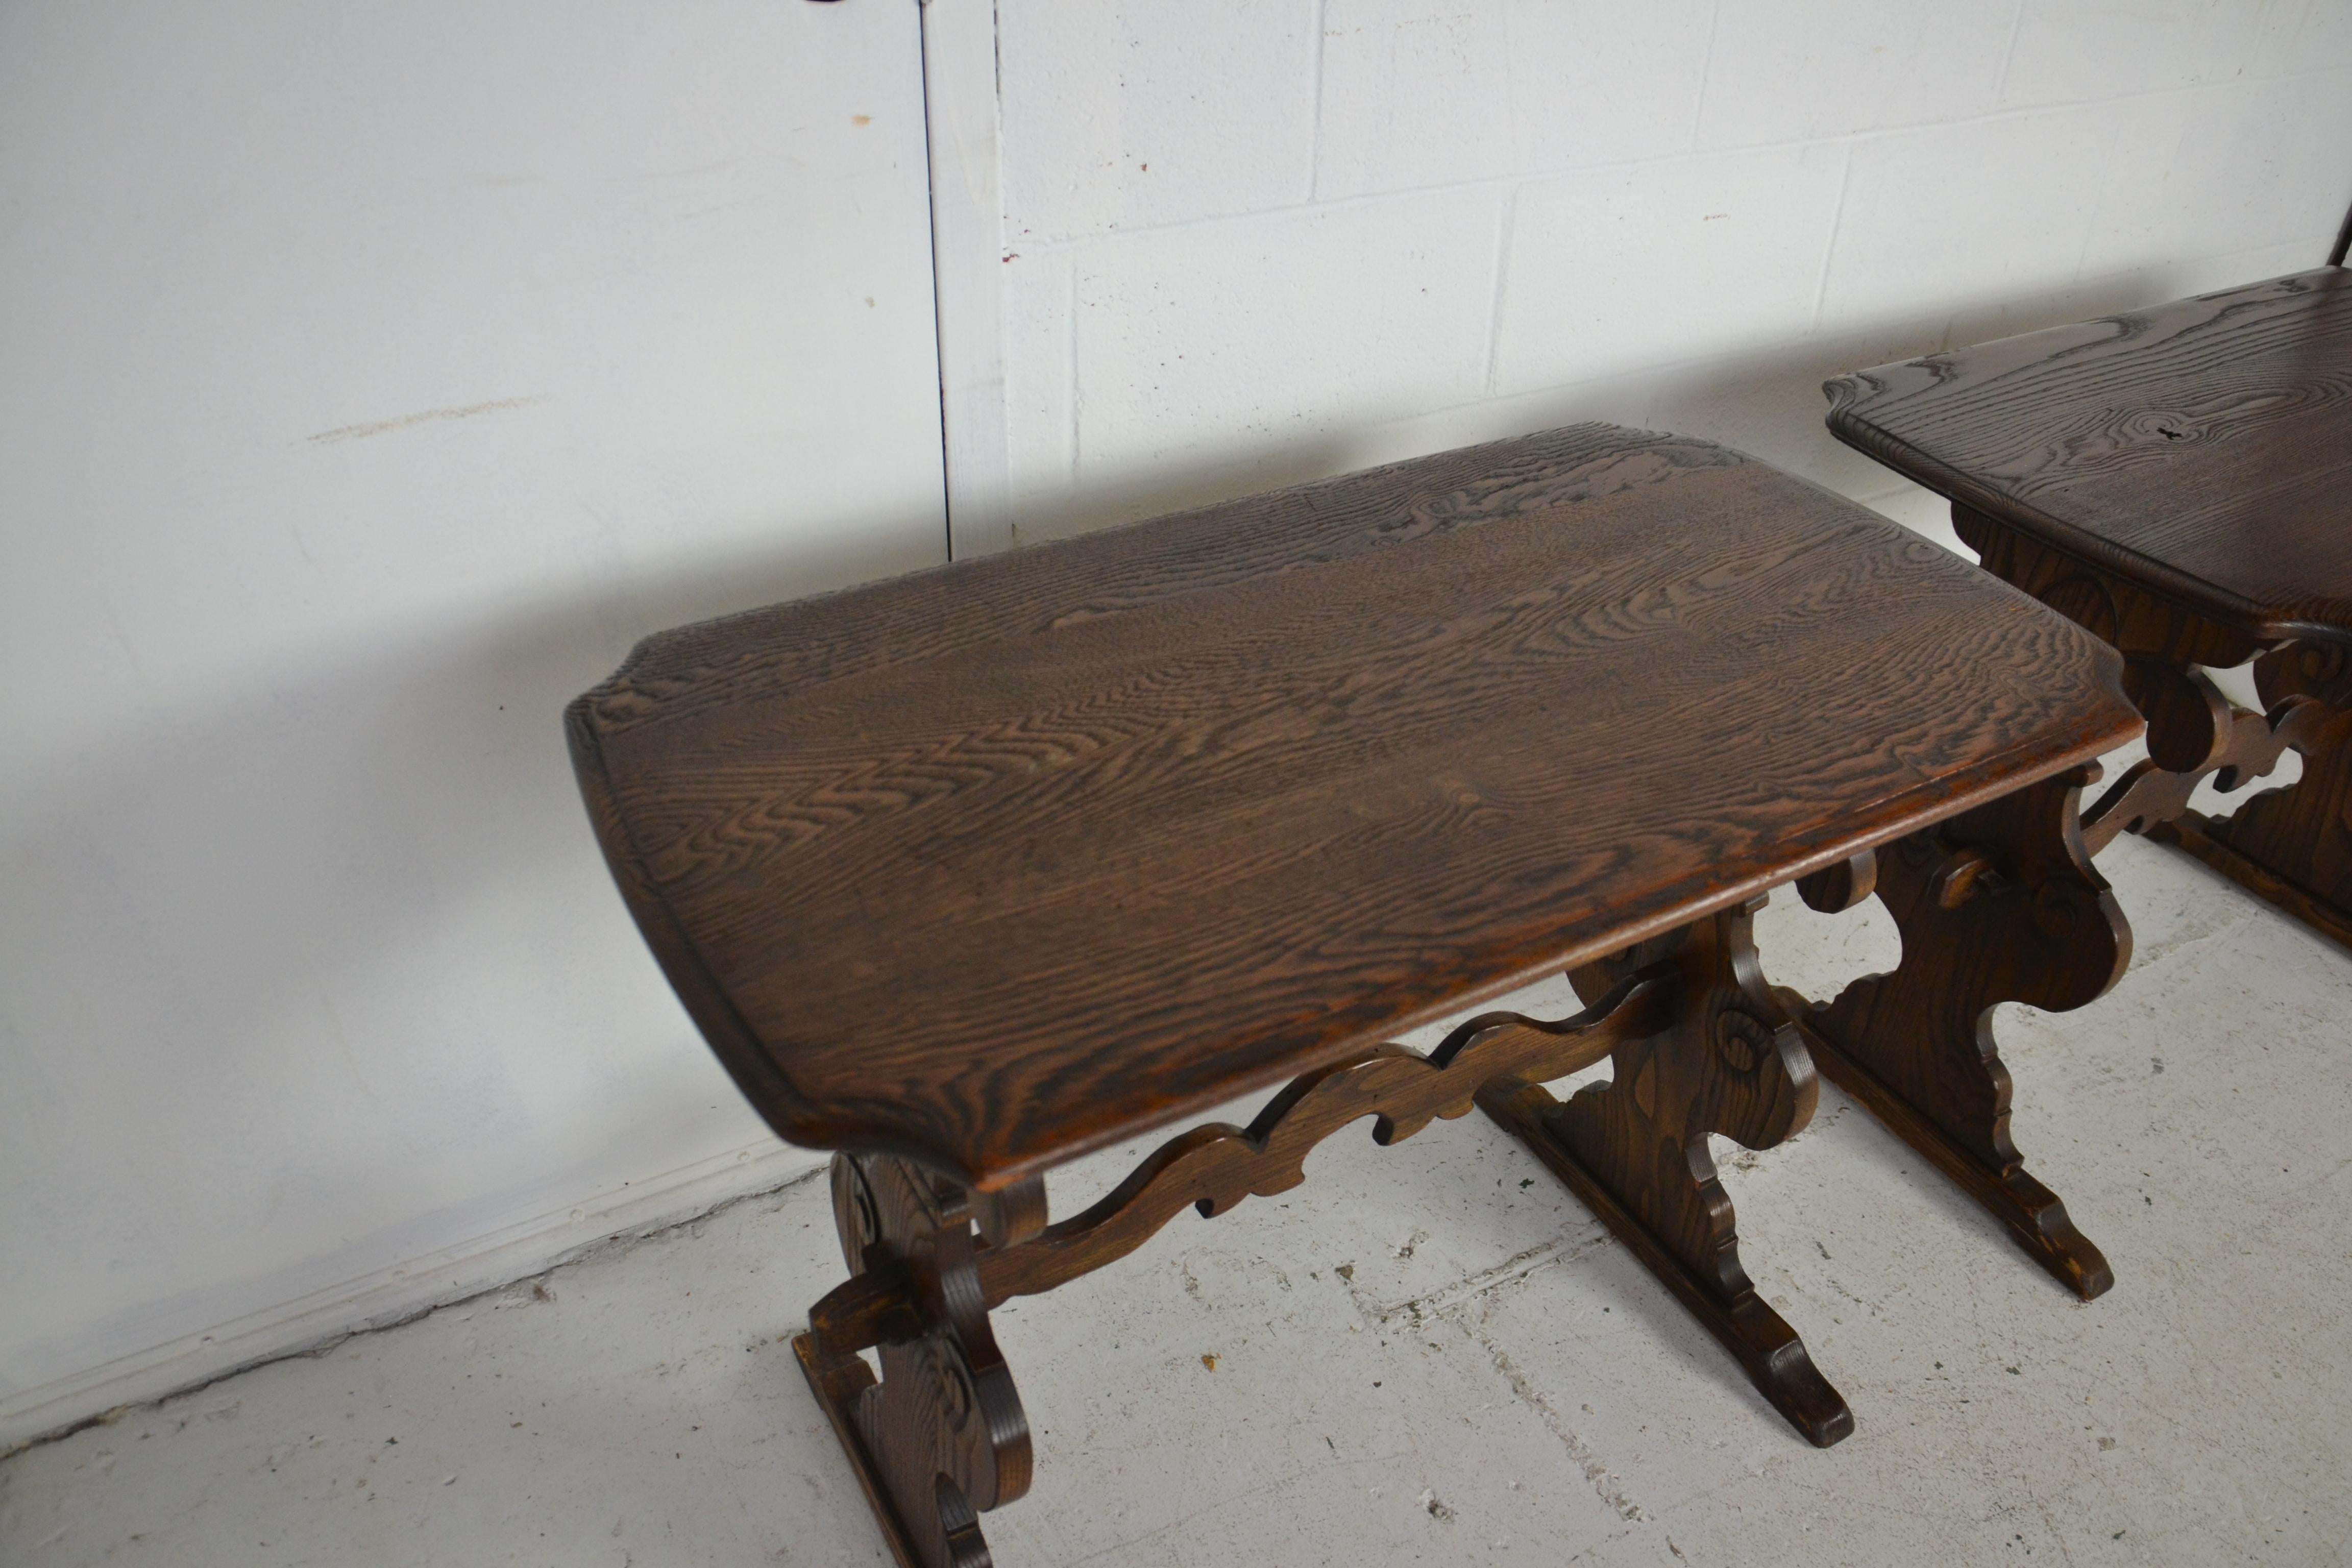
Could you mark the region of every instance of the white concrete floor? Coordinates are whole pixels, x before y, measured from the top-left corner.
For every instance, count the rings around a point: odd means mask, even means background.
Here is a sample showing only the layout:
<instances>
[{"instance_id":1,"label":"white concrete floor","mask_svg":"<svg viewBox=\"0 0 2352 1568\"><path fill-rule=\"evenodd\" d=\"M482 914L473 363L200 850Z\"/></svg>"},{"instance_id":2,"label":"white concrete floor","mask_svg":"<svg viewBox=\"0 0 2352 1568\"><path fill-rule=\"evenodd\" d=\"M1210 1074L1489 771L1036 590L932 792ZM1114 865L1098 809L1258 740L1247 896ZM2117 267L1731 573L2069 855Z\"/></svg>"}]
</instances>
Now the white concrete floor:
<instances>
[{"instance_id":1,"label":"white concrete floor","mask_svg":"<svg viewBox=\"0 0 2352 1568\"><path fill-rule=\"evenodd\" d=\"M1305 1187L1209 1222L1186 1215L1122 1265L998 1316L1037 1439L1032 1494L983 1521L1001 1564L1616 1563L2341 1563L2352 1534L2352 960L2180 858L2128 838L2102 860L2138 934L2132 969L2107 998L2067 1016L2003 1008L1998 1029L2018 1081L2018 1142L2116 1268L2116 1289L2084 1305L2031 1266L1992 1223L1832 1089L1810 1131L1760 1157L1723 1147L1748 1268L1854 1407L1857 1434L1828 1452L1809 1448L1753 1394L1732 1363L1531 1158L1475 1115L1383 1152L1353 1129L1318 1152ZM822 1181L804 1183L324 1354L270 1365L19 1455L0 1467L0 1563L47 1565L861 1563L885 1560L855 1481L800 1378L786 1339L840 1274ZM1762 921L1768 969L1816 994L1892 958L1892 929L1874 907L1827 921L1782 894ZM1114 1181L1134 1149L1093 1160L1055 1185L1060 1212Z\"/></svg>"}]
</instances>

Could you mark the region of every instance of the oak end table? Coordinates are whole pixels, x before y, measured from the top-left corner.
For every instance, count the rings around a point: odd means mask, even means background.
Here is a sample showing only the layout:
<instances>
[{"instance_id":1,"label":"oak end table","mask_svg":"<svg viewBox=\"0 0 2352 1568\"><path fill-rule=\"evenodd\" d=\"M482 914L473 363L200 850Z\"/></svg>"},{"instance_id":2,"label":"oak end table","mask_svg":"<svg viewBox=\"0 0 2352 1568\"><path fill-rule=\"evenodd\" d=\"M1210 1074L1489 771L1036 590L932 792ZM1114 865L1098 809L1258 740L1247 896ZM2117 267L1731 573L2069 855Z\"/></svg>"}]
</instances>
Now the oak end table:
<instances>
[{"instance_id":1,"label":"oak end table","mask_svg":"<svg viewBox=\"0 0 2352 1568\"><path fill-rule=\"evenodd\" d=\"M1955 528L1990 569L2092 630L2126 657L2126 687L2148 721L2148 759L2114 786L2085 821L2095 850L2126 829L2175 847L2337 942L2352 947L2352 269L2334 267L1858 373L1829 382L1830 427L1841 438L1952 501ZM2289 748L2302 754L2304 773L2291 786L2255 795L2225 818L2189 809L2190 795L2205 780L2230 793L2273 771ZM2250 660L2264 713L2238 709L2205 673Z\"/></svg>"},{"instance_id":2,"label":"oak end table","mask_svg":"<svg viewBox=\"0 0 2352 1568\"><path fill-rule=\"evenodd\" d=\"M1982 1025L1999 1000L2078 1006L2113 982L2130 941L2074 820L2096 756L2140 732L2115 654L2073 623L1874 514L1717 445L1595 424L1449 453L658 634L566 714L592 823L635 920L714 1052L780 1137L835 1153L831 1191L849 1279L815 1304L795 1351L903 1564L987 1563L976 1516L1027 1489L1031 1431L988 1314L1128 1255L1189 1205L1206 1216L1295 1185L1318 1141L1364 1117L1383 1144L1476 1107L1527 1143L1738 1359L1767 1400L1819 1445L1851 1431L1849 1409L1746 1275L1707 1134L1768 1148L1805 1125L1817 1098L1807 1033L1879 1059L1962 1157L2014 1190L2017 1226L2057 1272L2105 1268L2007 1146L2008 1080ZM1793 881L1818 909L1886 897L1905 935L1904 963L1820 1010L1765 982L1749 926L1769 889ZM1092 1208L1051 1220L1042 1173L1079 1155L1286 1080L1248 1128L1212 1122L1178 1133ZM1480 1013L1423 1057L1387 1037L1565 970L1586 1007L1564 1020ZM1561 1102L1540 1086L1607 1058L1615 1076Z\"/></svg>"}]
</instances>

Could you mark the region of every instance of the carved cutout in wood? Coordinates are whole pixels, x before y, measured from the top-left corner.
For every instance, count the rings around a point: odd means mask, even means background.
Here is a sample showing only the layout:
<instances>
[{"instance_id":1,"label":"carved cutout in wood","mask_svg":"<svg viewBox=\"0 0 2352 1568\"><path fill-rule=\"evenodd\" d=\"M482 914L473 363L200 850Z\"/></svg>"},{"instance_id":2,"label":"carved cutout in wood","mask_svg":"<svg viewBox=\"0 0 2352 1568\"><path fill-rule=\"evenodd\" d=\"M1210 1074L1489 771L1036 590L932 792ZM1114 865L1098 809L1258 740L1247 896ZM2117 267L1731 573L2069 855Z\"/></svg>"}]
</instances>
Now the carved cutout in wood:
<instances>
[{"instance_id":1,"label":"carved cutout in wood","mask_svg":"<svg viewBox=\"0 0 2352 1568\"><path fill-rule=\"evenodd\" d=\"M1023 1496L1031 1479L1031 1444L1026 1417L988 1322L973 1259L973 1226L967 1196L954 1185L895 1155L836 1153L831 1170L836 1227L854 1277L881 1273L892 1279L895 1335L878 1340L879 1380L853 1350L823 1342L815 1329L796 1338L793 1346L812 1388L826 1411L898 1560L908 1568L988 1568L992 1561L978 1527L977 1514Z\"/></svg>"},{"instance_id":2,"label":"carved cutout in wood","mask_svg":"<svg viewBox=\"0 0 2352 1568\"><path fill-rule=\"evenodd\" d=\"M1671 1010L1675 977L1670 973L1629 976L1571 1019L1548 1023L1505 1011L1481 1015L1455 1028L1428 1058L1391 1043L1297 1079L1266 1105L1246 1131L1223 1122L1194 1127L1156 1151L1115 1190L1087 1210L1017 1248L982 1250L979 1267L987 1303L1047 1290L1130 1253L1188 1205L1206 1216L1223 1213L1250 1195L1273 1195L1300 1184L1306 1157L1322 1140L1359 1120L1375 1118L1374 1139L1384 1146L1411 1136L1434 1119L1465 1115L1479 1088L1500 1076L1559 1079L1599 1061L1621 1040L1661 1027Z\"/></svg>"},{"instance_id":3,"label":"carved cutout in wood","mask_svg":"<svg viewBox=\"0 0 2352 1568\"><path fill-rule=\"evenodd\" d=\"M2352 947L2352 677L2342 644L2289 639L2270 646L2254 663L2263 714L2236 707L2205 671L2242 662L2263 646L2258 638L2065 554L1967 508L1954 506L1955 527L1991 569L2107 640L2126 655L2126 688L2147 721L2149 758L2135 765L2084 815L2082 835L2094 856L2126 831L2181 849L2341 943ZM2208 780L2225 794L2242 791L2272 773L2290 748L2303 755L2305 773L2290 786L2257 793L2227 817L2191 810L2190 797Z\"/></svg>"}]
</instances>

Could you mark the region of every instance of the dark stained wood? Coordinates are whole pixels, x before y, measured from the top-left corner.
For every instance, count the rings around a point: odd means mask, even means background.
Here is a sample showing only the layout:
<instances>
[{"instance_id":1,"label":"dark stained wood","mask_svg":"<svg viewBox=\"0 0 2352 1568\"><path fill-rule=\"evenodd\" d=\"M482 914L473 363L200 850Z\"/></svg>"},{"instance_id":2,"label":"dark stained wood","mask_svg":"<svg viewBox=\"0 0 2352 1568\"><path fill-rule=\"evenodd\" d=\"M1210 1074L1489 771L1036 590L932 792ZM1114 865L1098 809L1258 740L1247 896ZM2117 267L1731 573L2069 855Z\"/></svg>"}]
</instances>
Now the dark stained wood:
<instances>
[{"instance_id":1,"label":"dark stained wood","mask_svg":"<svg viewBox=\"0 0 2352 1568\"><path fill-rule=\"evenodd\" d=\"M2126 687L2148 720L2149 753L2091 810L2083 831L2092 853L2126 830L2177 847L2335 941L2352 947L2352 273L2343 270L2350 212L2326 269L1837 379L1829 384L1833 431L1953 499L1955 525L1990 569L2093 630L2127 656ZM2259 794L2225 818L2189 810L2189 796L2207 779L2229 793L2269 773L2290 747L2305 758L2304 776L2290 788ZM2239 664L2259 651L2260 715L2235 708L2204 670Z\"/></svg>"},{"instance_id":2,"label":"dark stained wood","mask_svg":"<svg viewBox=\"0 0 2352 1568\"><path fill-rule=\"evenodd\" d=\"M1464 1116L1479 1089L1500 1076L1558 1079L1593 1065L1625 1040L1667 1028L1680 998L1679 976L1669 971L1629 977L1570 1020L1545 1022L1506 1012L1485 1014L1455 1028L1428 1058L1391 1043L1298 1078L1265 1106L1246 1130L1218 1122L1196 1127L1164 1144L1104 1199L1024 1246L982 1253L980 1264L983 1297L992 1308L1016 1295L1041 1293L1127 1255L1188 1205L1208 1217L1226 1212L1249 1195L1274 1195L1301 1183L1305 1158L1324 1138L1360 1120L1373 1117L1375 1141L1384 1146L1412 1135L1433 1119Z\"/></svg>"},{"instance_id":3,"label":"dark stained wood","mask_svg":"<svg viewBox=\"0 0 2352 1568\"><path fill-rule=\"evenodd\" d=\"M1800 1431L1825 1445L1852 1430L1848 1409L1741 1269L1731 1208L1707 1159L1710 1131L1765 1148L1804 1124L1816 1089L1798 1033L1758 973L1748 922L1766 887L1794 879L1816 908L1844 908L1873 891L1878 846L2031 788L2137 731L2116 658L2080 628L1873 516L1718 447L1591 426L1441 457L653 637L566 715L585 802L625 900L682 999L751 1101L787 1139L835 1146L835 1208L852 1278L817 1304L795 1349L902 1565L977 1568L990 1561L977 1516L1026 1489L1029 1430L987 1313L1125 1256L1189 1205L1207 1215L1295 1184L1318 1142L1368 1116L1383 1143L1477 1104L1528 1142L1696 1312ZM1041 1176L1046 1166L1288 1075L1293 1081L1246 1130L1217 1123L1176 1136L1086 1213L1050 1224ZM1558 967L1590 1005L1573 1019L1475 1016L1425 1058L1379 1038ZM1607 1056L1619 1079L1559 1105L1537 1087ZM1937 883L1951 904L1989 885L1981 867Z\"/></svg>"},{"instance_id":4,"label":"dark stained wood","mask_svg":"<svg viewBox=\"0 0 2352 1568\"><path fill-rule=\"evenodd\" d=\"M1854 907L1874 893L1876 876L1876 851L1866 851L1846 861L1824 868L1798 879L1796 886L1801 898L1809 907L1823 913L1839 913Z\"/></svg>"},{"instance_id":5,"label":"dark stained wood","mask_svg":"<svg viewBox=\"0 0 2352 1568\"><path fill-rule=\"evenodd\" d=\"M2134 764L2084 818L2084 843L2095 857L2121 832L2142 833L2159 840L2209 842L2202 827L2214 820L2188 808L2191 795L2210 776L2224 791L2241 789L2271 773L2290 748L2321 760L2320 766L2343 767L2347 711L2319 700L2299 700L2284 702L2266 713L2255 713L2232 705L2202 670L2194 668L2169 672L2182 690L2163 700L2165 724L2150 727L2177 738L2186 727L2211 737L2191 764L2174 770L2154 756ZM2343 852L2340 811L2279 834L2278 826L2330 800L2344 800L2342 781L2307 773L2311 789L2299 784L2275 798L2259 797L2228 820L2234 826L2265 825L2280 843L2280 859L2304 861L2305 876L2315 875L2309 862L2331 853L2340 861ZM2177 750L2190 751L2192 742L2176 742Z\"/></svg>"},{"instance_id":6,"label":"dark stained wood","mask_svg":"<svg viewBox=\"0 0 2352 1568\"><path fill-rule=\"evenodd\" d=\"M2352 919L2331 907L2336 899L2352 909L2352 837L2347 837L2346 757L2352 695L2342 645L2285 642L2264 654L2257 668L2263 714L2235 708L2203 670L2242 663L2262 646L2253 638L1957 504L1955 527L1989 569L2085 626L2126 655L2126 688L2148 721L2148 758L2132 768L2084 816L2083 837L2094 855L2122 831L2138 832L2188 849L2267 899L2335 935ZM2224 793L2242 790L2271 773L2290 747L2305 755L2305 776L2291 789L2258 797L2235 817L2286 869L2273 870L2223 843L2237 829L2188 809L2193 791L2209 778Z\"/></svg>"},{"instance_id":7,"label":"dark stained wood","mask_svg":"<svg viewBox=\"0 0 2352 1568\"><path fill-rule=\"evenodd\" d=\"M2262 645L2292 637L2352 643L2352 271L2332 267L2116 317L2028 334L1843 376L1829 383L1831 429L1843 439L2007 529L2063 552Z\"/></svg>"},{"instance_id":8,"label":"dark stained wood","mask_svg":"<svg viewBox=\"0 0 2352 1568\"><path fill-rule=\"evenodd\" d=\"M1018 1499L1030 1485L1032 1450L1027 1420L979 1296L970 1206L963 1190L897 1156L836 1154L831 1172L837 1229L854 1278L882 1270L904 1284L905 1331L878 1341L879 1379L857 1354L829 1351L814 1330L796 1338L793 1348L813 1390L835 1426L901 1568L988 1568L991 1561L976 1514Z\"/></svg>"},{"instance_id":9,"label":"dark stained wood","mask_svg":"<svg viewBox=\"0 0 2352 1568\"><path fill-rule=\"evenodd\" d=\"M1261 1086L1359 1056L1390 1032L1687 923L2097 754L2137 731L2113 659L2080 631L1871 513L1707 443L1592 426L1446 455L656 636L567 715L583 795L625 898L674 985L752 1103L791 1142L905 1153L985 1191Z\"/></svg>"},{"instance_id":10,"label":"dark stained wood","mask_svg":"<svg viewBox=\"0 0 2352 1568\"><path fill-rule=\"evenodd\" d=\"M1480 1108L1532 1149L1685 1305L1743 1366L1760 1393L1814 1445L1827 1447L1852 1434L1853 1419L1843 1399L1816 1369L1798 1334L1757 1293L1738 1258L1733 1207L1716 1173L1706 1138L1717 1132L1755 1150L1775 1146L1803 1128L1814 1110L1819 1087L1800 1038L1761 976L1752 942L1751 915L1765 903L1761 896L1664 939L1578 969L1570 976L1580 996L1604 994L1632 973L1677 972L1680 1004L1667 1027L1627 1040L1612 1051L1614 1078L1559 1102L1537 1083L1499 1078L1477 1096Z\"/></svg>"},{"instance_id":11,"label":"dark stained wood","mask_svg":"<svg viewBox=\"0 0 2352 1568\"><path fill-rule=\"evenodd\" d=\"M2255 795L2225 819L2186 812L2167 826L2184 848L2200 853L2192 834L2217 851L2200 858L2338 941L2352 947L2352 675L2344 645L2292 640L2268 649L2255 664L2257 690L2268 711L2261 722L2273 741L2284 739L2304 755L2304 774L2293 786ZM2244 780L2242 772L2220 782L2225 789ZM2236 865L2221 862L2220 850L2235 858Z\"/></svg>"},{"instance_id":12,"label":"dark stained wood","mask_svg":"<svg viewBox=\"0 0 2352 1568\"><path fill-rule=\"evenodd\" d=\"M1014 1296L1045 1291L1126 1256L1188 1205L1209 1216L1300 1184L1306 1157L1324 1138L1368 1117L1383 1145L1477 1105L1530 1143L1734 1352L1766 1395L1811 1440L1824 1447L1852 1433L1852 1415L1788 1324L1756 1295L1738 1259L1732 1209L1707 1158L1710 1130L1761 1149L1786 1140L1811 1116L1816 1086L1798 1037L1761 978L1749 931L1758 900L1576 972L1573 982L1591 1004L1574 1017L1552 1023L1499 1011L1462 1023L1427 1058L1391 1044L1301 1077L1271 1101L1247 1129L1210 1123L1172 1139L1092 1208L1023 1240L974 1246L971 1209L964 1189L896 1156L836 1154L833 1169L836 1222L853 1276L814 1307L795 1352L843 1441L901 1563L980 1568L990 1561L976 1513L1016 1495L1028 1472L1027 1425L986 1322L986 1312ZM1563 1107L1530 1083L1560 1078L1614 1055L1622 1088L1589 1089ZM878 1383L856 1352L878 1346L884 1373Z\"/></svg>"},{"instance_id":13,"label":"dark stained wood","mask_svg":"<svg viewBox=\"0 0 2352 1568\"><path fill-rule=\"evenodd\" d=\"M1390 1043L1300 1077L1270 1101L1247 1129L1215 1122L1192 1128L1157 1150L1112 1192L1083 1212L1013 1243L986 1243L976 1252L979 1287L984 1306L992 1310L1015 1296L1045 1292L1127 1256L1188 1206L1206 1216L1225 1213L1250 1195L1274 1195L1301 1183L1305 1158L1325 1139L1368 1116L1382 1146L1411 1136L1433 1120L1467 1114L1477 1089L1498 1077L1561 1078L1601 1060L1622 1041L1666 1029L1681 1002L1681 976L1670 964L1627 977L1583 1012L1565 1021L1544 1021L1498 1010L1458 1025L1429 1057ZM827 1356L840 1356L917 1331L911 1275L871 1269L856 1275L812 1310L813 1333Z\"/></svg>"},{"instance_id":14,"label":"dark stained wood","mask_svg":"<svg viewBox=\"0 0 2352 1568\"><path fill-rule=\"evenodd\" d=\"M1990 568L2105 637L2126 655L2126 687L2148 721L2149 758L2135 766L2087 813L2083 833L2094 854L2125 830L2180 848L2256 895L2347 947L2352 947L2352 687L2344 644L2291 639L2269 647L2254 666L2264 712L2239 709L2211 682L2205 668L2241 663L2262 645L2116 577L2078 563L1964 508L1955 507L1956 525ZM2208 779L2224 793L2240 791L2270 773L2289 748L2303 755L2304 774L2294 785L2256 795L2232 814L2219 818L2189 808L2192 794Z\"/></svg>"},{"instance_id":15,"label":"dark stained wood","mask_svg":"<svg viewBox=\"0 0 2352 1568\"><path fill-rule=\"evenodd\" d=\"M2009 1130L2013 1084L1991 1035L1994 1007L2010 1000L2055 1013L2085 1005L2110 987L2129 961L2130 933L2105 882L2092 867L2074 820L2080 788L2098 776L2094 765L2040 783L1903 840L1879 855L1878 893L1900 931L1904 954L1896 971L1856 981L1829 1005L1814 1007L1787 990L1779 995L1804 1030L1820 1069L1993 1213L2039 1263L2086 1300L2107 1290L2114 1279L2103 1255L2076 1230L2059 1198L2027 1173Z\"/></svg>"},{"instance_id":16,"label":"dark stained wood","mask_svg":"<svg viewBox=\"0 0 2352 1568\"><path fill-rule=\"evenodd\" d=\"M2126 687L2148 720L2151 758L2089 813L2084 834L2095 850L2126 829L2176 846L2335 940L2352 945L2352 731L2336 720L2352 707L2341 672L2352 640L2352 272L2336 267L1843 377L1829 384L1833 432L1954 500L1954 524L1992 571L2097 633L2126 656ZM2288 747L2304 755L2304 778L2219 818L2189 810L2189 795L2209 776L2226 792L2269 772ZM2267 650L2263 668L2335 672L2264 689L2264 714L2237 710L2203 675Z\"/></svg>"}]
</instances>

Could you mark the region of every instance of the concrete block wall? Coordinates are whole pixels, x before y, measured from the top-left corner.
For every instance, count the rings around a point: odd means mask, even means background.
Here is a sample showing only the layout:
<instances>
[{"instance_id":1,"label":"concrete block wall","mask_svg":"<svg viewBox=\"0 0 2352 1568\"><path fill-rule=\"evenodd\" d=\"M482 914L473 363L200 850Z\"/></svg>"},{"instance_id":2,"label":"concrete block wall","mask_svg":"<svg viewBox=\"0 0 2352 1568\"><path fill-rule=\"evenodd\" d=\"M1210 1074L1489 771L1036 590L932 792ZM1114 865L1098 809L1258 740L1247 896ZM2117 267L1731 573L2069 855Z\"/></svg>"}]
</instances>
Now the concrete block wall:
<instances>
[{"instance_id":1,"label":"concrete block wall","mask_svg":"<svg viewBox=\"0 0 2352 1568\"><path fill-rule=\"evenodd\" d=\"M812 1162L775 1142L702 1047L616 898L583 813L562 739L562 709L656 628L939 563L946 554L919 19L912 5L538 0L273 7L50 3L0 5L0 1446L528 1272L614 1231L679 1217Z\"/></svg>"},{"instance_id":2,"label":"concrete block wall","mask_svg":"<svg viewBox=\"0 0 2352 1568\"><path fill-rule=\"evenodd\" d=\"M1862 498L1898 499L1895 480L1827 439L1818 383L1837 371L2318 265L2352 193L2352 2L2338 0L1196 0L1178 7L1141 1L997 0L1002 127L1003 351L1015 538L1030 539L1576 418L1607 418L1718 437Z\"/></svg>"}]
</instances>

